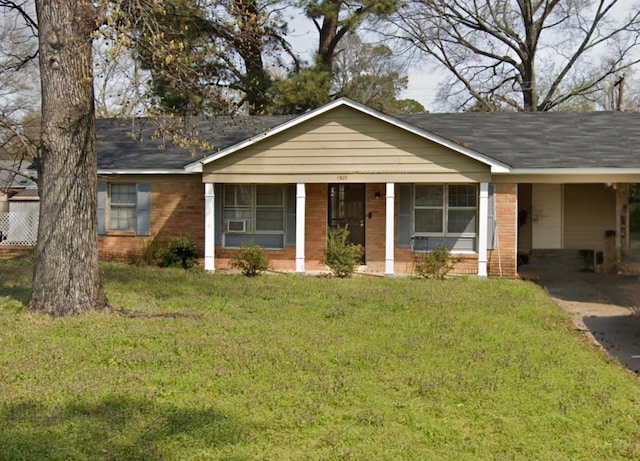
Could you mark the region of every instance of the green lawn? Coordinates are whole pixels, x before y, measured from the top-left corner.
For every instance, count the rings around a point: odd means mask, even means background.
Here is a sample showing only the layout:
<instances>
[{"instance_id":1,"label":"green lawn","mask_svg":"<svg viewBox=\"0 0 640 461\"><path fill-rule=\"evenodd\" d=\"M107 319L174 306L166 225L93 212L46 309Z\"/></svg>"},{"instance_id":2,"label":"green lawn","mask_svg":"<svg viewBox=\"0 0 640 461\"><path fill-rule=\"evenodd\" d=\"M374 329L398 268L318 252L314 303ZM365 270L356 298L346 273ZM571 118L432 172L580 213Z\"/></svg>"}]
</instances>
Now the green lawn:
<instances>
[{"instance_id":1,"label":"green lawn","mask_svg":"<svg viewBox=\"0 0 640 461\"><path fill-rule=\"evenodd\" d=\"M107 291L113 306L133 312L129 315L89 315L60 319L25 313L32 267L28 259L0 262L0 460L483 460L487 459L592 460L638 459L640 455L640 383L572 329L571 324L536 285L516 281L460 279L442 281L366 278L347 280L279 275L248 278L107 264L103 266Z\"/></svg>"}]
</instances>

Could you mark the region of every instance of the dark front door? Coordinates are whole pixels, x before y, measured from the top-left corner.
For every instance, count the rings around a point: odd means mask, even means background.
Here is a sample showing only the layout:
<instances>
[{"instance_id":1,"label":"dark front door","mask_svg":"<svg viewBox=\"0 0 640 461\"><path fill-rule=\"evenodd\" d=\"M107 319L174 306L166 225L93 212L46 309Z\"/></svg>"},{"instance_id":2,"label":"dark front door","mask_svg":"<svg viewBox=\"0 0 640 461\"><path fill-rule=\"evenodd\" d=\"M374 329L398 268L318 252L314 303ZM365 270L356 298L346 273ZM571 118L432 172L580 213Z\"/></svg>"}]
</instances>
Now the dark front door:
<instances>
[{"instance_id":1,"label":"dark front door","mask_svg":"<svg viewBox=\"0 0 640 461\"><path fill-rule=\"evenodd\" d=\"M365 194L366 188L365 184L329 184L329 225L332 227L343 227L347 226L350 233L349 239L352 243L361 245L365 249Z\"/></svg>"}]
</instances>

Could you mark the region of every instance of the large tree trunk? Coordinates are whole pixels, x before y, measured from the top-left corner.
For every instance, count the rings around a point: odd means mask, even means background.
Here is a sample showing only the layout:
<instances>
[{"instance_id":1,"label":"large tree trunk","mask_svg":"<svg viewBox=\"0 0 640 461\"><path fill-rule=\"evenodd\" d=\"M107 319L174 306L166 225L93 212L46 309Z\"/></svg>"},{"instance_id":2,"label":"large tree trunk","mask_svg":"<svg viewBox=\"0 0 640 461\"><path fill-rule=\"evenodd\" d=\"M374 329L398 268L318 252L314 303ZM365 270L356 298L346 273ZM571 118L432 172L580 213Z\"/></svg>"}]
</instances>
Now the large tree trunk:
<instances>
[{"instance_id":1,"label":"large tree trunk","mask_svg":"<svg viewBox=\"0 0 640 461\"><path fill-rule=\"evenodd\" d=\"M96 11L91 2L83 0L36 0L39 29L40 65L42 92L42 117L41 150L37 159L39 179L40 209L39 233L35 256L35 268L30 309L56 316L61 316L108 308L108 303L103 290L98 265L96 207L97 165L93 92L91 36L96 26Z\"/></svg>"}]
</instances>

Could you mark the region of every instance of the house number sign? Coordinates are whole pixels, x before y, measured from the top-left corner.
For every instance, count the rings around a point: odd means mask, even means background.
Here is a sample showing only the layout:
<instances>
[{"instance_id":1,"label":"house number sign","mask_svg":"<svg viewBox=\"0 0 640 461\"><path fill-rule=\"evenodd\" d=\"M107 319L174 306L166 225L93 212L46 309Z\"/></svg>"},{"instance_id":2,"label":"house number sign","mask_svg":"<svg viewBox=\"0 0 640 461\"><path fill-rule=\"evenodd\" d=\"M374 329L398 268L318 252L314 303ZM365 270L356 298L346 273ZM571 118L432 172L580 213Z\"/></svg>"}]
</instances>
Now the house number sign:
<instances>
[{"instance_id":1,"label":"house number sign","mask_svg":"<svg viewBox=\"0 0 640 461\"><path fill-rule=\"evenodd\" d=\"M348 180L348 176L346 175L338 175L337 178L339 181L344 181Z\"/></svg>"}]
</instances>

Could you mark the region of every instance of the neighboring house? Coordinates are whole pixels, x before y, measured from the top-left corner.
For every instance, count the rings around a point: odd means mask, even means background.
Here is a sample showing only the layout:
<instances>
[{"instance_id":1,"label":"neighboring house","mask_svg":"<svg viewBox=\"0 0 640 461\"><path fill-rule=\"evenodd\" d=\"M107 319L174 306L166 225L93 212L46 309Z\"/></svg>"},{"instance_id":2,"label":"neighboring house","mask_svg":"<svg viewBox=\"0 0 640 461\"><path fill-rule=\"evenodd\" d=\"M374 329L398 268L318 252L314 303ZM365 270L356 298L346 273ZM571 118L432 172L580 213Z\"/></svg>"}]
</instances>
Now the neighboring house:
<instances>
[{"instance_id":1,"label":"neighboring house","mask_svg":"<svg viewBox=\"0 0 640 461\"><path fill-rule=\"evenodd\" d=\"M213 117L196 121L190 128L212 146L211 154L196 159L186 149L167 144L160 149L152 126L135 125L137 142L131 136L131 122L99 120L97 125L99 162L98 219L100 253L105 258L126 261L136 258L150 237L190 234L196 241L207 270L224 269L243 242L254 241L266 249L275 269L303 273L321 269L328 226L348 224L353 240L366 248L362 271L391 275L411 272L416 257L443 244L464 257L456 273L516 277L518 258L539 250L576 250L592 256L596 264L613 267L628 246L628 184L640 181L640 113L474 113L389 116L347 99L341 99L297 117Z\"/></svg>"},{"instance_id":2,"label":"neighboring house","mask_svg":"<svg viewBox=\"0 0 640 461\"><path fill-rule=\"evenodd\" d=\"M29 162L25 162L9 160L0 160L0 246L31 246L35 245L37 238L39 203L36 184L29 177L33 175L33 171L28 170L26 166Z\"/></svg>"}]
</instances>

